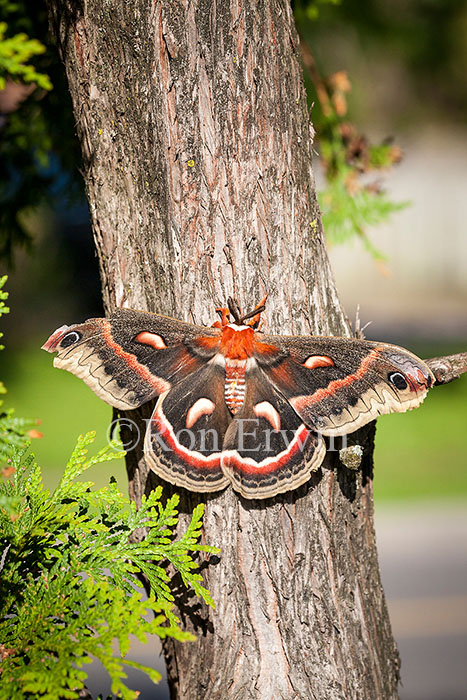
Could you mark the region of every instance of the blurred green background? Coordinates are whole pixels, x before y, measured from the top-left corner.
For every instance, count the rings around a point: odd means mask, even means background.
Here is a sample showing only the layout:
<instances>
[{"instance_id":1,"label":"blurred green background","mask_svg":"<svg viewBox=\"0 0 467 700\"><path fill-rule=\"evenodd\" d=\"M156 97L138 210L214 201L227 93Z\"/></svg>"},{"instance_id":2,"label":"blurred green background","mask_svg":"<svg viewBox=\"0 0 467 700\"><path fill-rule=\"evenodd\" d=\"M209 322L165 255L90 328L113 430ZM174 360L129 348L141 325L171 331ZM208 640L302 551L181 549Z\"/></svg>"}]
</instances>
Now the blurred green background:
<instances>
[{"instance_id":1,"label":"blurred green background","mask_svg":"<svg viewBox=\"0 0 467 700\"><path fill-rule=\"evenodd\" d=\"M320 189L325 186L325 175L320 175L329 133L340 134L343 126L357 130L364 155L370 143L396 143L405 156L401 164L377 173L378 186L395 202L410 201L411 205L378 227L357 231L340 245L330 245L330 257L343 301L351 319L359 303L363 322L373 319L367 337L403 344L424 358L467 349L467 204L465 196L467 153L467 81L465 75L467 52L467 2L463 0L398 0L389 4L379 0L305 1L293 3L297 22L319 76L341 113L326 117L314 82L305 70L312 119L317 132L315 169ZM0 273L8 272L11 314L2 320L6 350L0 353L0 377L7 386L6 406L15 408L18 415L40 419L44 437L32 443L49 485L55 484L79 433L96 429L98 446L105 442L112 411L78 379L52 367L52 357L39 348L56 327L102 314L98 270L79 170L79 151L63 70L47 31L46 10L34 2L0 0L0 10L11 35L21 31L42 40L46 51L32 59L38 70L52 77L53 91L41 88L20 95L10 82L0 94ZM417 412L382 417L377 424L375 491L377 500L460 498L467 497L467 377L448 386L434 389ZM110 473L116 476L123 491L127 489L124 464L114 462L89 475L99 485L107 483ZM368 177L360 155L355 172ZM382 255L371 256L367 244L369 239ZM330 78L330 74L340 75L340 82Z\"/></svg>"}]
</instances>

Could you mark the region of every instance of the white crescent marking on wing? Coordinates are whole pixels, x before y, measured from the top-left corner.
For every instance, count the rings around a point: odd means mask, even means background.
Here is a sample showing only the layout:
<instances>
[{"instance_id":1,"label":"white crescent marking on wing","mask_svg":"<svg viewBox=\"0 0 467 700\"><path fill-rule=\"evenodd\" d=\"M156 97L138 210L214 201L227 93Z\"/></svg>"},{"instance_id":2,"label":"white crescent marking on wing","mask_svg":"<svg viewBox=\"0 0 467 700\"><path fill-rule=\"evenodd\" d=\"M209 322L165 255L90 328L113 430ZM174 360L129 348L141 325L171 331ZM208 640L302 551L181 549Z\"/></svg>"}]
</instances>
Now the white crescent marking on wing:
<instances>
[{"instance_id":1,"label":"white crescent marking on wing","mask_svg":"<svg viewBox=\"0 0 467 700\"><path fill-rule=\"evenodd\" d=\"M257 417L263 417L270 423L274 430L280 430L281 423L280 416L278 412L272 405L272 404L266 401L264 401L255 405L253 409L254 412Z\"/></svg>"},{"instance_id":2,"label":"white crescent marking on wing","mask_svg":"<svg viewBox=\"0 0 467 700\"><path fill-rule=\"evenodd\" d=\"M166 349L167 346L160 335L146 331L142 331L135 338L136 341L150 346L156 349Z\"/></svg>"},{"instance_id":3,"label":"white crescent marking on wing","mask_svg":"<svg viewBox=\"0 0 467 700\"><path fill-rule=\"evenodd\" d=\"M330 357L326 356L314 355L310 355L303 364L306 368L313 369L319 367L334 366L334 362Z\"/></svg>"},{"instance_id":4,"label":"white crescent marking on wing","mask_svg":"<svg viewBox=\"0 0 467 700\"><path fill-rule=\"evenodd\" d=\"M197 421L200 417L204 415L208 415L212 414L215 409L215 404L210 400L204 397L197 400L191 407L187 413L186 420L186 426L189 430Z\"/></svg>"}]
</instances>

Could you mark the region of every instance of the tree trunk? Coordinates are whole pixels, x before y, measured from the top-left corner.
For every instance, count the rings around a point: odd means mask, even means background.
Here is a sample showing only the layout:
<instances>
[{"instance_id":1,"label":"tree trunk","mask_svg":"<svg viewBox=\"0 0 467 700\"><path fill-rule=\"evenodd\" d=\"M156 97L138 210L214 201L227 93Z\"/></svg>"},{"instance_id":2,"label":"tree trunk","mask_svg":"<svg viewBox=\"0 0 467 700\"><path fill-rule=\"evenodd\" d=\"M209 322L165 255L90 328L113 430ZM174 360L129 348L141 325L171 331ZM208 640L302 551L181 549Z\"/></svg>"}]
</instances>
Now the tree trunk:
<instances>
[{"instance_id":1,"label":"tree trunk","mask_svg":"<svg viewBox=\"0 0 467 700\"><path fill-rule=\"evenodd\" d=\"M66 67L83 154L85 178L107 310L120 305L164 313L206 325L216 320L214 310L233 294L248 311L267 291L267 330L271 332L349 334L349 327L337 296L326 253L312 172L313 130L309 120L291 8L287 0L191 0L151 1L50 0L52 21ZM373 523L372 474L373 429L369 427L356 435L365 452L361 470L351 471L338 461L337 452L330 450L320 471L296 491L265 501L245 501L230 489L205 498L183 491L183 507L188 512L199 499L206 502L204 529L206 542L220 546L223 554L204 565L205 581L217 605L216 611L208 610L181 589L177 602L184 625L198 634L195 644L165 643L172 697L187 700L397 699L398 655L392 635L379 573ZM136 501L156 483L135 449L128 456L130 491Z\"/></svg>"}]
</instances>

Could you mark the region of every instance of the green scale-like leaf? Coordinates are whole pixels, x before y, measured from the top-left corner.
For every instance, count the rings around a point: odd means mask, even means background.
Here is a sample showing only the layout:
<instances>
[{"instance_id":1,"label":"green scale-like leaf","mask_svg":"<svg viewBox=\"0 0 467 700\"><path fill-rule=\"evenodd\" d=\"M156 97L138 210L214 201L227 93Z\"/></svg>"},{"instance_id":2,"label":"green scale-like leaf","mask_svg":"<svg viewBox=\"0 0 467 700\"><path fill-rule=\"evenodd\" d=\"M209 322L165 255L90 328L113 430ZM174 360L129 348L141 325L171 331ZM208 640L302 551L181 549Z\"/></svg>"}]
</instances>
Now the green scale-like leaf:
<instances>
[{"instance_id":1,"label":"green scale-like leaf","mask_svg":"<svg viewBox=\"0 0 467 700\"><path fill-rule=\"evenodd\" d=\"M202 586L193 552L218 552L215 548L199 544L203 507L198 505L184 534L177 540L174 535L178 520L178 496L174 495L163 504L161 487L144 498L140 508L120 494L114 480L108 488L92 491L92 482L77 481L78 477L92 466L123 454L115 441L92 457L87 455L94 438L93 432L80 437L57 488L51 493L43 487L41 471L24 448L12 450L10 465L13 472L9 480L0 483L0 637L3 655L0 700L13 700L28 696L47 699L77 698L87 676L83 666L98 658L112 679L112 692L130 700L137 695L125 685L125 667L139 668L157 682L159 674L154 670L126 659L132 634L145 643L150 634L187 641L194 637L180 629L170 604L173 599L169 576L161 564L169 561L187 585L208 604L213 605L210 593ZM150 585L150 596L146 599L139 590L141 574L145 575ZM135 530L144 530L148 536L141 542L130 541ZM114 652L117 640L120 653Z\"/></svg>"}]
</instances>

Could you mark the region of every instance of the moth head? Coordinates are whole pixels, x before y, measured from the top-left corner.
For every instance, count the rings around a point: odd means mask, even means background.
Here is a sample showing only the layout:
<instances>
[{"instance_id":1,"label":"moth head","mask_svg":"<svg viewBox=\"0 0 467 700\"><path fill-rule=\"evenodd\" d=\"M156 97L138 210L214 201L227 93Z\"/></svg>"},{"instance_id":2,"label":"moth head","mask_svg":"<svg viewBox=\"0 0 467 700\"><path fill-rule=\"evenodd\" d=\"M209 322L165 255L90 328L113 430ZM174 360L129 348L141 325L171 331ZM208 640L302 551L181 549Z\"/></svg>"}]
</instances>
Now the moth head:
<instances>
[{"instance_id":1,"label":"moth head","mask_svg":"<svg viewBox=\"0 0 467 700\"><path fill-rule=\"evenodd\" d=\"M261 314L265 309L266 295L259 304L257 304L253 310L245 314L242 314L239 304L234 298L230 297L228 299L228 307L217 308L216 311L220 317L220 321L218 321L212 326L221 328L232 323L239 326L247 325L257 330L261 319Z\"/></svg>"}]
</instances>

